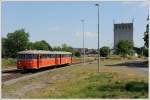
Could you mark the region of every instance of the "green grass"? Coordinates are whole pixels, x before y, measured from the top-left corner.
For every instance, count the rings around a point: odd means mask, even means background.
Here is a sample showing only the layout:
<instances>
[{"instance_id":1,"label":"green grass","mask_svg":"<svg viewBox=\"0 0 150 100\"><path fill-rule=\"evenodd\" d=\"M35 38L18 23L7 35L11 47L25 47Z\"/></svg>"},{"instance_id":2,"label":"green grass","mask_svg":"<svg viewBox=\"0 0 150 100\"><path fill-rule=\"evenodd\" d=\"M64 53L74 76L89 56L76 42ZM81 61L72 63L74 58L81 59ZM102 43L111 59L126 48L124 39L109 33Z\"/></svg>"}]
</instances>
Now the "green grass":
<instances>
[{"instance_id":1,"label":"green grass","mask_svg":"<svg viewBox=\"0 0 150 100\"><path fill-rule=\"evenodd\" d=\"M103 73L90 74L89 77L77 82L73 84L66 88L69 90L62 90L65 92L62 95L58 96L55 97L57 98L147 98L148 96L148 83L146 81L142 80L143 81L131 80L114 80L113 77L114 77L112 73L105 72L101 72Z\"/></svg>"},{"instance_id":2,"label":"green grass","mask_svg":"<svg viewBox=\"0 0 150 100\"><path fill-rule=\"evenodd\" d=\"M2 61L2 69L9 68L16 67L16 59L12 58L3 58Z\"/></svg>"},{"instance_id":3,"label":"green grass","mask_svg":"<svg viewBox=\"0 0 150 100\"><path fill-rule=\"evenodd\" d=\"M87 83L89 83L82 89L81 89L79 94L84 98L88 97L89 98L98 98L96 97L103 98L130 98L147 97L148 95L148 83L145 81L128 80L122 80L116 81L118 80L113 80L113 75L110 73L102 73L100 74L96 74L92 75L87 79Z\"/></svg>"},{"instance_id":4,"label":"green grass","mask_svg":"<svg viewBox=\"0 0 150 100\"><path fill-rule=\"evenodd\" d=\"M102 65L109 64L113 64L123 62L119 60L113 60L107 59L109 60L102 61L101 64L100 69L100 73L97 73L97 65L96 63L92 64L78 65L73 66L54 69L51 71L42 75L39 75L26 80L22 80L10 85L2 85L2 94L4 93L11 97L22 98L148 98L148 76L144 74L139 73L132 69L120 67L110 67L104 66ZM24 91L23 87L30 85L34 88L34 85L39 84L39 83L43 85L44 84L42 87L27 91L27 92L20 97L16 95L18 93L12 94L16 91Z\"/></svg>"}]
</instances>

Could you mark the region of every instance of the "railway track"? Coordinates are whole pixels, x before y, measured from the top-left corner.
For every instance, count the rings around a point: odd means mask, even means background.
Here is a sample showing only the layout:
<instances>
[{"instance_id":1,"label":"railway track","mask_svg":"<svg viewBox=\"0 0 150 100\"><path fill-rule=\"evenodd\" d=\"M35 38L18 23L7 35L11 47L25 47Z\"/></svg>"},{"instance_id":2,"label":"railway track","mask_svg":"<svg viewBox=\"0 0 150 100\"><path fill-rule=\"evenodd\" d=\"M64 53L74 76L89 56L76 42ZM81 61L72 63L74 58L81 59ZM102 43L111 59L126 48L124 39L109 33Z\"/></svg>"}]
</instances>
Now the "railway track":
<instances>
[{"instance_id":1,"label":"railway track","mask_svg":"<svg viewBox=\"0 0 150 100\"><path fill-rule=\"evenodd\" d=\"M68 65L59 65L55 66L47 67L35 70L31 70L25 71L16 69L4 70L2 72L2 82L7 82L7 81L15 79L26 76L28 75L29 77L29 75L38 73L50 70L55 68L59 68L67 66ZM69 64L69 66L80 64L83 62L74 62L76 63ZM94 60L85 62L86 63L91 63L95 61L96 60L92 61Z\"/></svg>"}]
</instances>

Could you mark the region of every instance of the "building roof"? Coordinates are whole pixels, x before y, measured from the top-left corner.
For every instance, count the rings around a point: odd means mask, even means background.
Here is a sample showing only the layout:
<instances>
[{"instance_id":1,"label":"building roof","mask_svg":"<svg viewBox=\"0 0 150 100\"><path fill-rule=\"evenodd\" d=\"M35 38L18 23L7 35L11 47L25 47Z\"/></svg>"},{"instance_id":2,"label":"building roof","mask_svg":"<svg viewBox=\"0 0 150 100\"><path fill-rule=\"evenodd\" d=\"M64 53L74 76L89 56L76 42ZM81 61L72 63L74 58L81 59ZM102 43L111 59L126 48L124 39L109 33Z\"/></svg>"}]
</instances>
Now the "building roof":
<instances>
[{"instance_id":1,"label":"building roof","mask_svg":"<svg viewBox=\"0 0 150 100\"><path fill-rule=\"evenodd\" d=\"M132 25L134 23L114 23L114 25Z\"/></svg>"},{"instance_id":2,"label":"building roof","mask_svg":"<svg viewBox=\"0 0 150 100\"><path fill-rule=\"evenodd\" d=\"M20 54L73 54L71 52L59 51L52 51L38 50L24 50L26 51L21 51L17 53Z\"/></svg>"}]
</instances>

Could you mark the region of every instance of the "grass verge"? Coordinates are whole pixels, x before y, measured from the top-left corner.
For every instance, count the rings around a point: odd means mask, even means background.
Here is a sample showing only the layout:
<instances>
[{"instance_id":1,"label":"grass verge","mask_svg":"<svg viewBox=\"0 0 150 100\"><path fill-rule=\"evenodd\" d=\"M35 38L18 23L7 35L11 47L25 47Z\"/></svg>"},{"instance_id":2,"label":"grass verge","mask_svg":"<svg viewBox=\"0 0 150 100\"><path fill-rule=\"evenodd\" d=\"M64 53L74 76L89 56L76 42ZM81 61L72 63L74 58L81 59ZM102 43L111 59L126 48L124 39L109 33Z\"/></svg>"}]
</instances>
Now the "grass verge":
<instances>
[{"instance_id":1,"label":"grass verge","mask_svg":"<svg viewBox=\"0 0 150 100\"><path fill-rule=\"evenodd\" d=\"M51 71L48 73L31 78L27 80L22 80L8 86L4 85L2 87L2 91L5 95L5 97L24 98L148 98L148 76L138 72L136 70L128 68L122 67L110 67L104 66L102 65L122 62L117 60L109 61L111 60L106 60L104 61L103 61L100 67L100 73L97 73L97 64L95 63L82 65L84 64L55 69Z\"/></svg>"}]
</instances>

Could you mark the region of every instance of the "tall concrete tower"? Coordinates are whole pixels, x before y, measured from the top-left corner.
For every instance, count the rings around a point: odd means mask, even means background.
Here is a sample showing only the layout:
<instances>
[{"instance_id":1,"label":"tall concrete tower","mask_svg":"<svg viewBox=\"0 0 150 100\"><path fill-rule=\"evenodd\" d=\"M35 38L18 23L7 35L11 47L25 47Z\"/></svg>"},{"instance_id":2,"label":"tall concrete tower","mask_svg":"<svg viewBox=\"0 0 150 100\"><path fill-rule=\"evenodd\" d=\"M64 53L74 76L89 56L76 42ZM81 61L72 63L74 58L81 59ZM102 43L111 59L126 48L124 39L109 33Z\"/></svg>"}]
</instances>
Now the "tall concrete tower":
<instances>
[{"instance_id":1,"label":"tall concrete tower","mask_svg":"<svg viewBox=\"0 0 150 100\"><path fill-rule=\"evenodd\" d=\"M115 47L118 43L120 40L127 40L133 42L133 23L115 23L114 26L114 49Z\"/></svg>"}]
</instances>

